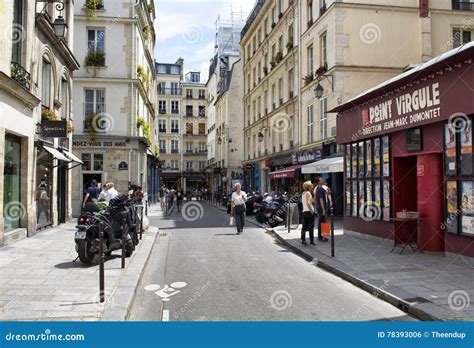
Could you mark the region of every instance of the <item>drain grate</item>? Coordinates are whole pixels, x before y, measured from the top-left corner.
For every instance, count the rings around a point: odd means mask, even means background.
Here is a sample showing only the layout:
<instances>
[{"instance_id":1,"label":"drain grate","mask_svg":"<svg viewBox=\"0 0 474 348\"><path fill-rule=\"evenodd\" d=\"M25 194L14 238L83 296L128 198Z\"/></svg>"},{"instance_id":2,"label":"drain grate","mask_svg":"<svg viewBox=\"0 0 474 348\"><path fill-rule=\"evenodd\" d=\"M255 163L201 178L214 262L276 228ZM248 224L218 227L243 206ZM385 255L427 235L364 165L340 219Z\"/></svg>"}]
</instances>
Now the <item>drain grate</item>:
<instances>
[{"instance_id":1,"label":"drain grate","mask_svg":"<svg viewBox=\"0 0 474 348\"><path fill-rule=\"evenodd\" d=\"M413 303L430 303L432 302L427 299L422 297L415 297L413 298L405 299L406 302Z\"/></svg>"},{"instance_id":2,"label":"drain grate","mask_svg":"<svg viewBox=\"0 0 474 348\"><path fill-rule=\"evenodd\" d=\"M160 232L159 237L166 237L167 235L167 233L161 233Z\"/></svg>"}]
</instances>

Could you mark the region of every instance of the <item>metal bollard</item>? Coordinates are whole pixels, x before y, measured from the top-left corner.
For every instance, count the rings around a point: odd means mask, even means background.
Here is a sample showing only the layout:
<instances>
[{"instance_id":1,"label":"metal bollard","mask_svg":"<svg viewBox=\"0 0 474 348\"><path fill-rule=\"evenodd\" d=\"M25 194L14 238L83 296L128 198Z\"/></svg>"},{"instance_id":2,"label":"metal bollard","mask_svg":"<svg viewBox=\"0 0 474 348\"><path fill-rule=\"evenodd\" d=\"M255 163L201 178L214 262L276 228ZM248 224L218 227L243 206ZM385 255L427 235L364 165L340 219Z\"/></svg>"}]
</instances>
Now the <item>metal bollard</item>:
<instances>
[{"instance_id":1,"label":"metal bollard","mask_svg":"<svg viewBox=\"0 0 474 348\"><path fill-rule=\"evenodd\" d=\"M290 215L291 209L291 204L290 202L286 203L288 204L287 215L287 219L286 219L287 221L288 233L291 233L291 223L290 219L291 219Z\"/></svg>"},{"instance_id":2,"label":"metal bollard","mask_svg":"<svg viewBox=\"0 0 474 348\"><path fill-rule=\"evenodd\" d=\"M98 227L99 229L99 293L100 303L104 303L105 301L105 269L104 265L105 261L104 244L104 238L103 225L101 222Z\"/></svg>"},{"instance_id":3,"label":"metal bollard","mask_svg":"<svg viewBox=\"0 0 474 348\"><path fill-rule=\"evenodd\" d=\"M143 215L144 211L143 206L141 208L141 214L140 229L140 240L142 240L143 228L143 219L144 213Z\"/></svg>"},{"instance_id":4,"label":"metal bollard","mask_svg":"<svg viewBox=\"0 0 474 348\"><path fill-rule=\"evenodd\" d=\"M126 246L128 227L126 224L123 224L124 228L123 226L122 243L122 247L121 264L121 268L123 269L125 268Z\"/></svg>"},{"instance_id":5,"label":"metal bollard","mask_svg":"<svg viewBox=\"0 0 474 348\"><path fill-rule=\"evenodd\" d=\"M331 220L331 257L335 257L335 250L334 233L334 213L332 208L331 210L331 216L330 214Z\"/></svg>"}]
</instances>

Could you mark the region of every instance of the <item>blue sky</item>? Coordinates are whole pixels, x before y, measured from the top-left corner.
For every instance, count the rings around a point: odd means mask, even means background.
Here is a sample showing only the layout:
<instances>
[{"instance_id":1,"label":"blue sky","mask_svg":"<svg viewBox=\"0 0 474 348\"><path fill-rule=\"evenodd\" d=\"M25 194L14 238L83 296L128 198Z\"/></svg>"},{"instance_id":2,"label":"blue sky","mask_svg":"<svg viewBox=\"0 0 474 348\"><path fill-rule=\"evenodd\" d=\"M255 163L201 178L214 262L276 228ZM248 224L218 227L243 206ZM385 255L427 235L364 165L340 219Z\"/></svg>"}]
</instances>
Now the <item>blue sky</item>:
<instances>
[{"instance_id":1,"label":"blue sky","mask_svg":"<svg viewBox=\"0 0 474 348\"><path fill-rule=\"evenodd\" d=\"M185 59L185 70L199 70L203 72L203 77L207 76L209 61L212 57L214 52L215 23L219 15L223 19L229 19L232 11L237 15L242 11L245 17L253 8L256 0L154 0L157 17L155 28L157 35L155 57L158 62L173 63L180 57Z\"/></svg>"}]
</instances>

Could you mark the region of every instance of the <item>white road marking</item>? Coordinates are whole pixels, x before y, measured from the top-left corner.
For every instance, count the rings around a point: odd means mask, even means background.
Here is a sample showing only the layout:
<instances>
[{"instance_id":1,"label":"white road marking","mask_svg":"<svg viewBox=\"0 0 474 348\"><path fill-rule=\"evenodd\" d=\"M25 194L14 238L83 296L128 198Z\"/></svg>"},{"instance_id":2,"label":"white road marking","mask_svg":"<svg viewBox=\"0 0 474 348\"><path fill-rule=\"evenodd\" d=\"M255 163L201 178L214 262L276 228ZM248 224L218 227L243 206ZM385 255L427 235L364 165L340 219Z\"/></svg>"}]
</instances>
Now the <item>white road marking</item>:
<instances>
[{"instance_id":1,"label":"white road marking","mask_svg":"<svg viewBox=\"0 0 474 348\"><path fill-rule=\"evenodd\" d=\"M163 310L162 319L163 322L169 322L169 310Z\"/></svg>"}]
</instances>

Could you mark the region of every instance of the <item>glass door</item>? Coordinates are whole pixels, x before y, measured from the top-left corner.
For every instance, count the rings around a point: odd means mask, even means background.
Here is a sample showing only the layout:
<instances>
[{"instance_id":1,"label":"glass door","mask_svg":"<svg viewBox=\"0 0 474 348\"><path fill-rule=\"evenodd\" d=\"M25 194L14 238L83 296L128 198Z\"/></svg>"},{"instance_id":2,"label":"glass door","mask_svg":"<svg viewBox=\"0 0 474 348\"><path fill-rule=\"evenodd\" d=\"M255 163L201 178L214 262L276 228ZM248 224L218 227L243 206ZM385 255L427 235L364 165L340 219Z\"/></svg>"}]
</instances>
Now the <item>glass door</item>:
<instances>
[{"instance_id":1,"label":"glass door","mask_svg":"<svg viewBox=\"0 0 474 348\"><path fill-rule=\"evenodd\" d=\"M22 227L20 222L27 212L21 202L21 138L10 135L5 135L5 150L4 173L4 182L3 207L4 227L6 232Z\"/></svg>"},{"instance_id":2,"label":"glass door","mask_svg":"<svg viewBox=\"0 0 474 348\"><path fill-rule=\"evenodd\" d=\"M36 205L36 209L37 229L41 229L51 225L51 188L52 160L52 156L45 150L41 149L37 149L36 183L35 197Z\"/></svg>"}]
</instances>

